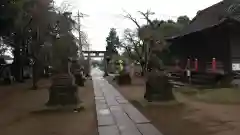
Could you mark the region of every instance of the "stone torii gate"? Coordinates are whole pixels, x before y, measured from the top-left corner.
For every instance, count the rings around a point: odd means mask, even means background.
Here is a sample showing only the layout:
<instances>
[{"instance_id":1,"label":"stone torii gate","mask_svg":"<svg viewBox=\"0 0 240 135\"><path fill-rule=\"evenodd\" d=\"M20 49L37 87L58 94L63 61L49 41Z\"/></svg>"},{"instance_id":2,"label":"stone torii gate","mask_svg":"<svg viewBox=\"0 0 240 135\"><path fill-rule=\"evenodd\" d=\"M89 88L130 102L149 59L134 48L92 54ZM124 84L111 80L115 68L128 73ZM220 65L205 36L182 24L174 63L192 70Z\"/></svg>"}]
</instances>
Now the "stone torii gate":
<instances>
[{"instance_id":1,"label":"stone torii gate","mask_svg":"<svg viewBox=\"0 0 240 135\"><path fill-rule=\"evenodd\" d=\"M88 61L87 67L88 65L87 75L89 75L90 71L90 67L91 63L90 62L90 58L104 58L104 68L105 76L106 76L108 75L107 70L108 64L110 60L110 56L106 55L107 54L106 51L81 51L83 52L83 56L86 57L87 57L87 63Z\"/></svg>"}]
</instances>

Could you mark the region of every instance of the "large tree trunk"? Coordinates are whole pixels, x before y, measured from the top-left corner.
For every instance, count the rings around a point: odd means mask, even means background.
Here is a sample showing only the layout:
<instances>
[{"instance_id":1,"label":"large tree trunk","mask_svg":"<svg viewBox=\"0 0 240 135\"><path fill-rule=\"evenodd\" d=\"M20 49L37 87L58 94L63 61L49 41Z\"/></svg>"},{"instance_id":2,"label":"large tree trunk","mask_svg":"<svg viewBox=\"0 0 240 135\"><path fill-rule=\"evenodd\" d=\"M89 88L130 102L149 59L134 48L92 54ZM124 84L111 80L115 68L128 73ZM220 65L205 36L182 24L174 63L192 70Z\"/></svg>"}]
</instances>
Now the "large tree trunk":
<instances>
[{"instance_id":1,"label":"large tree trunk","mask_svg":"<svg viewBox=\"0 0 240 135\"><path fill-rule=\"evenodd\" d=\"M15 73L13 73L16 80L16 81L21 82L23 82L23 63L22 58L20 54L20 48L18 47L17 46L13 52L14 58L13 66L14 72Z\"/></svg>"},{"instance_id":2,"label":"large tree trunk","mask_svg":"<svg viewBox=\"0 0 240 135\"><path fill-rule=\"evenodd\" d=\"M142 65L141 66L141 76L143 77L145 75L144 68L146 66Z\"/></svg>"},{"instance_id":3,"label":"large tree trunk","mask_svg":"<svg viewBox=\"0 0 240 135\"><path fill-rule=\"evenodd\" d=\"M143 77L145 74L145 64L142 60L142 62L140 62L141 68L141 76Z\"/></svg>"},{"instance_id":4,"label":"large tree trunk","mask_svg":"<svg viewBox=\"0 0 240 135\"><path fill-rule=\"evenodd\" d=\"M35 89L39 89L38 88L37 84L40 79L39 67L39 63L36 59L33 65L33 68L32 72L33 76L32 81L33 85L32 83L32 89L37 90Z\"/></svg>"}]
</instances>

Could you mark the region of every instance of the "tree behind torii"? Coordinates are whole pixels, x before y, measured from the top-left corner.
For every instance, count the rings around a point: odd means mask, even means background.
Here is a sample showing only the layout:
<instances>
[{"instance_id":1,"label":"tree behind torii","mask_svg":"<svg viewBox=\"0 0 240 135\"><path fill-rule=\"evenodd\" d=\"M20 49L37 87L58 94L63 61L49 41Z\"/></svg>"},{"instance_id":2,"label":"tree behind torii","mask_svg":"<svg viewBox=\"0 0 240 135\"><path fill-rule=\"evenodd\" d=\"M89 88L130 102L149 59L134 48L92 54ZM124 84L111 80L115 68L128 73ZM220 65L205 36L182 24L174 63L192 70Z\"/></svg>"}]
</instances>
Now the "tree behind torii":
<instances>
[{"instance_id":1,"label":"tree behind torii","mask_svg":"<svg viewBox=\"0 0 240 135\"><path fill-rule=\"evenodd\" d=\"M131 14L127 13L124 17L130 20L135 24L136 24L136 30L126 29L124 32L124 37L121 41L121 46L125 48L125 53L123 54L128 54L128 58L129 57L134 60L137 60L138 63L139 61L141 65L144 69L146 63L145 62L144 51L147 49L143 47L149 42L145 40L146 36L150 39L154 39L158 52L158 56L163 56L164 54L164 62L170 62L171 58L166 58L170 56L168 46L170 45L165 42L164 38L167 37L180 33L183 28L187 25L189 24L190 20L187 16L180 16L178 17L176 22L175 22L171 20L163 21L165 20L156 20L158 19L153 20L149 19L150 15L153 15L154 13L148 10L147 12L139 12L144 18L147 22L145 25L140 25L137 20L137 19L131 16ZM165 57L166 52L168 56Z\"/></svg>"}]
</instances>

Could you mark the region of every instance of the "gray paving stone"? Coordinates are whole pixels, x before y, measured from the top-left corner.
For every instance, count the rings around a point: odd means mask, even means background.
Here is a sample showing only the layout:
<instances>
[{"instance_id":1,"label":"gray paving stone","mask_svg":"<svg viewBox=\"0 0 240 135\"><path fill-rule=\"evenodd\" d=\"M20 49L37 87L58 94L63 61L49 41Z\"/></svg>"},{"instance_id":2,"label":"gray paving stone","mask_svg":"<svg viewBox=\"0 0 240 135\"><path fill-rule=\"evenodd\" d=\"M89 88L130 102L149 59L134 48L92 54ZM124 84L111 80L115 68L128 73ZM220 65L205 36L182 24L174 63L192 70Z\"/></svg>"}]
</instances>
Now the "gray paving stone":
<instances>
[{"instance_id":1,"label":"gray paving stone","mask_svg":"<svg viewBox=\"0 0 240 135\"><path fill-rule=\"evenodd\" d=\"M102 88L106 87L105 86L105 84L101 83L98 85Z\"/></svg>"},{"instance_id":2,"label":"gray paving stone","mask_svg":"<svg viewBox=\"0 0 240 135\"><path fill-rule=\"evenodd\" d=\"M101 87L101 90L104 92L108 92L112 93L112 90L111 89L106 86L108 85L103 85L105 86Z\"/></svg>"},{"instance_id":3,"label":"gray paving stone","mask_svg":"<svg viewBox=\"0 0 240 135\"><path fill-rule=\"evenodd\" d=\"M97 114L102 115L111 115L111 113L109 109L108 108L106 109L101 109L97 110Z\"/></svg>"},{"instance_id":4,"label":"gray paving stone","mask_svg":"<svg viewBox=\"0 0 240 135\"><path fill-rule=\"evenodd\" d=\"M120 104L128 104L129 103L128 100L122 99L117 99L117 102Z\"/></svg>"},{"instance_id":5,"label":"gray paving stone","mask_svg":"<svg viewBox=\"0 0 240 135\"><path fill-rule=\"evenodd\" d=\"M104 96L97 96L96 95L95 100L104 100Z\"/></svg>"},{"instance_id":6,"label":"gray paving stone","mask_svg":"<svg viewBox=\"0 0 240 135\"><path fill-rule=\"evenodd\" d=\"M146 123L150 122L147 118L140 113L133 105L129 104L121 104L121 105L123 109L128 115L135 123Z\"/></svg>"},{"instance_id":7,"label":"gray paving stone","mask_svg":"<svg viewBox=\"0 0 240 135\"><path fill-rule=\"evenodd\" d=\"M99 135L120 135L119 132L119 131L117 127L118 126L113 125L111 126L102 126L98 127L98 129Z\"/></svg>"},{"instance_id":8,"label":"gray paving stone","mask_svg":"<svg viewBox=\"0 0 240 135\"><path fill-rule=\"evenodd\" d=\"M109 91L104 91L103 89L104 96L107 98L114 98L115 97L113 93Z\"/></svg>"},{"instance_id":9,"label":"gray paving stone","mask_svg":"<svg viewBox=\"0 0 240 135\"><path fill-rule=\"evenodd\" d=\"M97 116L98 126L102 126L115 125L114 121L111 115L107 115L105 116Z\"/></svg>"},{"instance_id":10,"label":"gray paving stone","mask_svg":"<svg viewBox=\"0 0 240 135\"><path fill-rule=\"evenodd\" d=\"M94 93L96 97L99 97L104 96L102 91L98 90L94 90Z\"/></svg>"},{"instance_id":11,"label":"gray paving stone","mask_svg":"<svg viewBox=\"0 0 240 135\"><path fill-rule=\"evenodd\" d=\"M124 125L120 125L122 126L119 126L119 128L121 135L142 135L137 129L135 126Z\"/></svg>"},{"instance_id":12,"label":"gray paving stone","mask_svg":"<svg viewBox=\"0 0 240 135\"><path fill-rule=\"evenodd\" d=\"M97 78L93 77L93 82L95 98L96 108L97 113L98 127L99 135L162 135L154 126L147 122L150 122L132 105L111 85L103 78Z\"/></svg>"},{"instance_id":13,"label":"gray paving stone","mask_svg":"<svg viewBox=\"0 0 240 135\"><path fill-rule=\"evenodd\" d=\"M110 97L106 97L106 101L109 107L110 106L116 106L120 104L114 99L116 98Z\"/></svg>"},{"instance_id":14,"label":"gray paving stone","mask_svg":"<svg viewBox=\"0 0 240 135\"><path fill-rule=\"evenodd\" d=\"M112 114L114 117L117 123L118 124L123 125L127 124L125 125L134 125L134 123L132 121L122 109L120 106L114 106L110 107L110 109L112 113Z\"/></svg>"},{"instance_id":15,"label":"gray paving stone","mask_svg":"<svg viewBox=\"0 0 240 135\"><path fill-rule=\"evenodd\" d=\"M102 109L107 109L108 107L106 103L96 103L96 111Z\"/></svg>"},{"instance_id":16,"label":"gray paving stone","mask_svg":"<svg viewBox=\"0 0 240 135\"><path fill-rule=\"evenodd\" d=\"M114 122L113 117L109 109L100 109L98 110L97 111L97 116L98 124L99 126L114 125Z\"/></svg>"},{"instance_id":17,"label":"gray paving stone","mask_svg":"<svg viewBox=\"0 0 240 135\"><path fill-rule=\"evenodd\" d=\"M130 119L127 115L121 108L120 106L114 106L110 107L110 109L114 117L118 127L119 127L119 128L121 135L141 135L141 134L138 130L136 126Z\"/></svg>"},{"instance_id":18,"label":"gray paving stone","mask_svg":"<svg viewBox=\"0 0 240 135\"><path fill-rule=\"evenodd\" d=\"M128 99L127 101L123 96L116 96L115 98L120 104L124 103L128 103Z\"/></svg>"},{"instance_id":19,"label":"gray paving stone","mask_svg":"<svg viewBox=\"0 0 240 135\"><path fill-rule=\"evenodd\" d=\"M143 135L164 135L158 131L152 124L147 123L145 124L137 124L137 127L142 134Z\"/></svg>"},{"instance_id":20,"label":"gray paving stone","mask_svg":"<svg viewBox=\"0 0 240 135\"><path fill-rule=\"evenodd\" d=\"M127 100L122 96L116 96L115 98L118 100Z\"/></svg>"},{"instance_id":21,"label":"gray paving stone","mask_svg":"<svg viewBox=\"0 0 240 135\"><path fill-rule=\"evenodd\" d=\"M115 97L117 97L121 96L121 94L116 92L115 94L114 92Z\"/></svg>"},{"instance_id":22,"label":"gray paving stone","mask_svg":"<svg viewBox=\"0 0 240 135\"><path fill-rule=\"evenodd\" d=\"M95 103L106 103L106 100L104 99L95 99Z\"/></svg>"},{"instance_id":23,"label":"gray paving stone","mask_svg":"<svg viewBox=\"0 0 240 135\"><path fill-rule=\"evenodd\" d=\"M113 95L116 97L122 97L122 95L114 88L110 88L108 89L112 90Z\"/></svg>"}]
</instances>

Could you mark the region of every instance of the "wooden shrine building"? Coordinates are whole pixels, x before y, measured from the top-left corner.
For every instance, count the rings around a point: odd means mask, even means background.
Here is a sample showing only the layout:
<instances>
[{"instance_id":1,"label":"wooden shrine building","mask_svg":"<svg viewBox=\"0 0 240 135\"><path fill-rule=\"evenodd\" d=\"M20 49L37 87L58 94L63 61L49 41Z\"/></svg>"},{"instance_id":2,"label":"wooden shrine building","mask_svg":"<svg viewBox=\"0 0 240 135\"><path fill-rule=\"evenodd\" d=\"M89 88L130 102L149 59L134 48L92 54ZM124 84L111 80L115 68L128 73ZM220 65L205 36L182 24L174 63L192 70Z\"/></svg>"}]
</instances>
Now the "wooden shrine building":
<instances>
[{"instance_id":1,"label":"wooden shrine building","mask_svg":"<svg viewBox=\"0 0 240 135\"><path fill-rule=\"evenodd\" d=\"M216 61L217 70L226 73L230 73L233 69L234 64L234 70L240 70L240 4L238 4L233 0L224 0L203 10L198 12L196 16L186 28L180 34L175 36L168 39L167 40L173 44L170 47L170 49L175 56L179 59L181 68L186 68L187 61L191 60L191 67L194 67L194 62L197 58L198 65L198 71L211 71L211 63L214 57Z\"/></svg>"}]
</instances>

